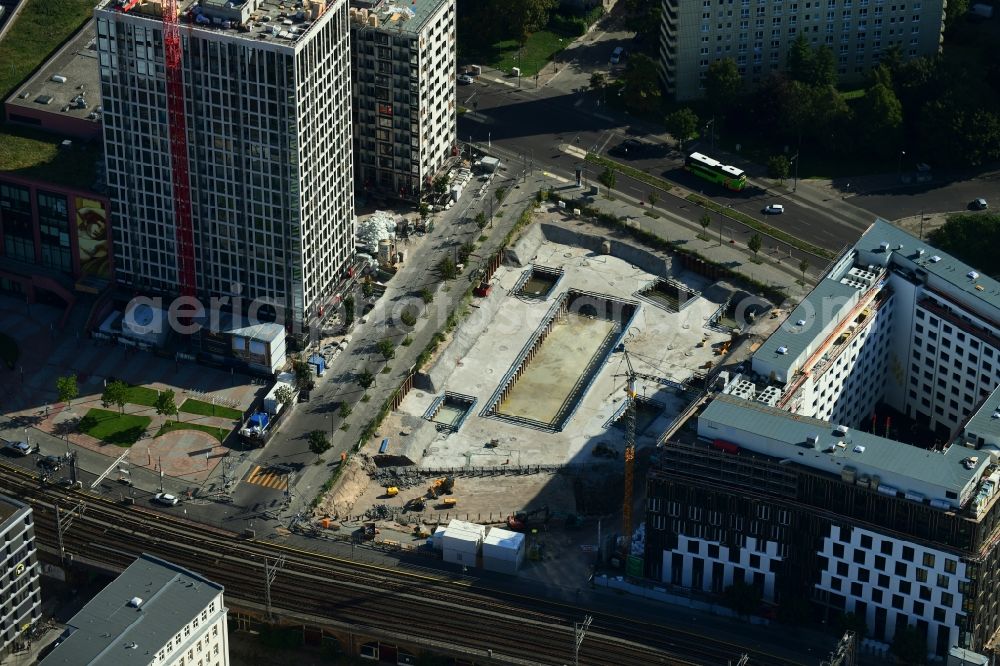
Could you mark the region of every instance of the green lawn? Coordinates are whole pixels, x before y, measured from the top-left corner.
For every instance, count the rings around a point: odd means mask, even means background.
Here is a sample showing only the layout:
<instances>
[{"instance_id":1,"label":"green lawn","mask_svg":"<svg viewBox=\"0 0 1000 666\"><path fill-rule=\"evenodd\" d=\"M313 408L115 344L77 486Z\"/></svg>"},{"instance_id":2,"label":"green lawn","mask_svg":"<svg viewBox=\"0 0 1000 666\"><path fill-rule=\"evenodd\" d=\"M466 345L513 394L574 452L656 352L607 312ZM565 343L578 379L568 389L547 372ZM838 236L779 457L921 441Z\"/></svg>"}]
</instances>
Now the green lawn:
<instances>
[{"instance_id":1,"label":"green lawn","mask_svg":"<svg viewBox=\"0 0 1000 666\"><path fill-rule=\"evenodd\" d=\"M204 416L214 416L226 418L233 420L242 420L243 414L241 411L220 405L212 405L211 403L193 399L186 399L180 406L180 411L187 413Z\"/></svg>"},{"instance_id":2,"label":"green lawn","mask_svg":"<svg viewBox=\"0 0 1000 666\"><path fill-rule=\"evenodd\" d=\"M530 35L519 55L519 46L517 40L504 40L489 44L478 44L466 45L461 55L461 61L493 67L509 74L512 67L520 66L522 77L532 77L548 64L554 55L569 45L573 38L547 30L542 30Z\"/></svg>"},{"instance_id":3,"label":"green lawn","mask_svg":"<svg viewBox=\"0 0 1000 666\"><path fill-rule=\"evenodd\" d=\"M155 389L151 389L144 386L129 386L127 392L127 402L133 404L151 407L155 406L158 393Z\"/></svg>"},{"instance_id":4,"label":"green lawn","mask_svg":"<svg viewBox=\"0 0 1000 666\"><path fill-rule=\"evenodd\" d=\"M25 0L24 6L0 45L0 99L5 99L39 67L41 63L92 16L94 2L90 0ZM26 177L52 181L71 186L91 188L96 171L95 164L100 154L98 146L81 146L78 140L68 152L59 148L61 139L36 130L3 124L0 127L0 171L10 171Z\"/></svg>"},{"instance_id":5,"label":"green lawn","mask_svg":"<svg viewBox=\"0 0 1000 666\"><path fill-rule=\"evenodd\" d=\"M168 421L161 426L156 436L160 436L172 431L183 430L196 430L204 432L214 437L221 443L223 442L230 431L222 428L184 422Z\"/></svg>"},{"instance_id":6,"label":"green lawn","mask_svg":"<svg viewBox=\"0 0 1000 666\"><path fill-rule=\"evenodd\" d=\"M19 357L20 353L19 347L14 339L4 333L0 333L0 359L9 369L13 369Z\"/></svg>"},{"instance_id":7,"label":"green lawn","mask_svg":"<svg viewBox=\"0 0 1000 666\"><path fill-rule=\"evenodd\" d=\"M79 431L111 444L126 447L130 446L140 439L146 432L151 422L150 417L131 415L121 415L116 412L100 409L90 409L80 422Z\"/></svg>"}]
</instances>

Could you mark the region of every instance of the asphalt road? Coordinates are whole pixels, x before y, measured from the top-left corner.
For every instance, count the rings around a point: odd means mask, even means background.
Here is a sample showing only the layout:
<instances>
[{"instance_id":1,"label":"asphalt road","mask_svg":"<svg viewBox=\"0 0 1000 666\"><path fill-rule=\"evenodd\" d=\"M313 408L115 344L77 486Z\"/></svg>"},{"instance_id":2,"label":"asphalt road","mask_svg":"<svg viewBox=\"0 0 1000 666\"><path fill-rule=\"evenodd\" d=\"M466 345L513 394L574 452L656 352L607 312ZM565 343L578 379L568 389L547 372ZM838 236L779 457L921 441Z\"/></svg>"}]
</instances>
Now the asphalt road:
<instances>
[{"instance_id":1,"label":"asphalt road","mask_svg":"<svg viewBox=\"0 0 1000 666\"><path fill-rule=\"evenodd\" d=\"M957 181L949 180L863 193L850 198L851 203L888 219L897 219L923 213L941 213L965 211L972 200L985 197L993 210L1000 206L1000 171L964 178Z\"/></svg>"}]
</instances>

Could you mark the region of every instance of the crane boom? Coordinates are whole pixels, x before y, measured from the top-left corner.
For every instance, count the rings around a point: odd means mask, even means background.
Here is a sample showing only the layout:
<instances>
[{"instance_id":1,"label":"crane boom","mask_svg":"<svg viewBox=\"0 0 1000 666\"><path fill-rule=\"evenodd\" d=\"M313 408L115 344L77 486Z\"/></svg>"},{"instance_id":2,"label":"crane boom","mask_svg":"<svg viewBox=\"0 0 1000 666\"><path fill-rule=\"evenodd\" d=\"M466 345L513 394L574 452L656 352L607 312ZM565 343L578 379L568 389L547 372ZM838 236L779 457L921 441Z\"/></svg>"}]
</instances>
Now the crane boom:
<instances>
[{"instance_id":1,"label":"crane boom","mask_svg":"<svg viewBox=\"0 0 1000 666\"><path fill-rule=\"evenodd\" d=\"M622 521L623 554L626 558L630 554L632 535L632 515L634 475L635 441L636 413L636 380L638 376L633 367L627 351L622 348L627 367L626 398L629 402L626 411L626 437L624 453L624 491Z\"/></svg>"},{"instance_id":2,"label":"crane boom","mask_svg":"<svg viewBox=\"0 0 1000 666\"><path fill-rule=\"evenodd\" d=\"M178 21L178 0L164 0L162 14L169 138L171 159L171 176L174 206L177 247L178 279L182 296L194 296L196 291L195 276L195 264L189 171L185 103L182 65L183 61L181 38Z\"/></svg>"}]
</instances>

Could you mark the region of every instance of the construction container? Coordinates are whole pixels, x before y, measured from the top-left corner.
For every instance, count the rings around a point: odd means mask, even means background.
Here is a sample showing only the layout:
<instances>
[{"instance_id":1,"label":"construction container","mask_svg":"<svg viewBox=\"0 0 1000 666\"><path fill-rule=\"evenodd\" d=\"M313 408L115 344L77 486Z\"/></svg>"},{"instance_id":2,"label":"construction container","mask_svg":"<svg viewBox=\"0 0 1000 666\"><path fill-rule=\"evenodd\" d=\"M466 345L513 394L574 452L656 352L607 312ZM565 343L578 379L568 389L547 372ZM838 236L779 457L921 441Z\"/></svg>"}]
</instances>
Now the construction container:
<instances>
[{"instance_id":1,"label":"construction container","mask_svg":"<svg viewBox=\"0 0 1000 666\"><path fill-rule=\"evenodd\" d=\"M456 506L457 502L457 498L446 498L441 501L442 508L452 508Z\"/></svg>"},{"instance_id":2,"label":"construction container","mask_svg":"<svg viewBox=\"0 0 1000 666\"><path fill-rule=\"evenodd\" d=\"M469 566L475 566L479 551L486 535L486 530L484 526L454 519L449 522L443 534L442 543L443 557L444 561Z\"/></svg>"},{"instance_id":3,"label":"construction container","mask_svg":"<svg viewBox=\"0 0 1000 666\"><path fill-rule=\"evenodd\" d=\"M525 559L525 538L524 534L493 527L489 531L483 543L483 567L490 571L509 574L516 574Z\"/></svg>"}]
</instances>

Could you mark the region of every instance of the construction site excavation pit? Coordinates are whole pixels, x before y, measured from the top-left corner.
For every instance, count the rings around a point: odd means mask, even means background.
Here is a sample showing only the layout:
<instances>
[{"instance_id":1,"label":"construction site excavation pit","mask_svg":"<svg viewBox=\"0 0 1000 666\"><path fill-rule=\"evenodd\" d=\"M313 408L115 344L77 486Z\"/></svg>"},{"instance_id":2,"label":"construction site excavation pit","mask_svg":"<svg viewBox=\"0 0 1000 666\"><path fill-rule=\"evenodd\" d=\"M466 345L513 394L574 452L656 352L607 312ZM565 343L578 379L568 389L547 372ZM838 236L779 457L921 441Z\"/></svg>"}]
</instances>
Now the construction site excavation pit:
<instances>
[{"instance_id":1,"label":"construction site excavation pit","mask_svg":"<svg viewBox=\"0 0 1000 666\"><path fill-rule=\"evenodd\" d=\"M447 391L445 394L437 398L425 414L424 418L437 424L440 430L458 431L469 414L475 408L476 398Z\"/></svg>"},{"instance_id":2,"label":"construction site excavation pit","mask_svg":"<svg viewBox=\"0 0 1000 666\"><path fill-rule=\"evenodd\" d=\"M564 274L562 269L548 267L536 265L532 265L525 273L513 292L521 297L542 300L547 299L555 289Z\"/></svg>"},{"instance_id":3,"label":"construction site excavation pit","mask_svg":"<svg viewBox=\"0 0 1000 666\"><path fill-rule=\"evenodd\" d=\"M659 307L663 308L669 312L678 312L697 297L699 293L683 284L673 280L660 278L656 280L644 290L637 292L636 296Z\"/></svg>"},{"instance_id":4,"label":"construction site excavation pit","mask_svg":"<svg viewBox=\"0 0 1000 666\"><path fill-rule=\"evenodd\" d=\"M638 310L638 304L603 295L572 290L562 294L549 310L492 396L483 414L544 430L559 431L570 418L611 351L615 348Z\"/></svg>"}]
</instances>

